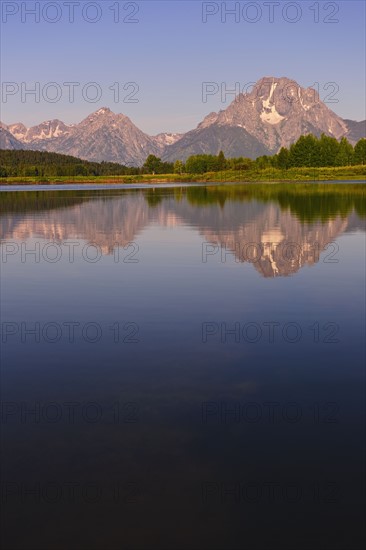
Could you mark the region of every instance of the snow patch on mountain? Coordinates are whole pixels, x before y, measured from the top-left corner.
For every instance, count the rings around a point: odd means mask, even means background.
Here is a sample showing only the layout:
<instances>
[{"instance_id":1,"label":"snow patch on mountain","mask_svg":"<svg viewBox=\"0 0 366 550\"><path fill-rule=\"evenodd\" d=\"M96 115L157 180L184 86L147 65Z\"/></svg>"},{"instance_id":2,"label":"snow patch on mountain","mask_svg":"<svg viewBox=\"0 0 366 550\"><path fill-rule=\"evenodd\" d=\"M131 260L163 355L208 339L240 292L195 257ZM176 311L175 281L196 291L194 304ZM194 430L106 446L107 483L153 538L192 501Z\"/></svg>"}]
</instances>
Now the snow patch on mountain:
<instances>
[{"instance_id":1,"label":"snow patch on mountain","mask_svg":"<svg viewBox=\"0 0 366 550\"><path fill-rule=\"evenodd\" d=\"M261 120L268 123L273 125L277 124L286 118L282 116L276 111L275 105L272 105L269 110L268 108L263 110L260 116Z\"/></svg>"},{"instance_id":2,"label":"snow patch on mountain","mask_svg":"<svg viewBox=\"0 0 366 550\"><path fill-rule=\"evenodd\" d=\"M270 107L270 105L273 94L278 84L278 83L273 82L271 86L270 93L267 99L266 100L262 100L262 104L265 109L271 108Z\"/></svg>"}]
</instances>

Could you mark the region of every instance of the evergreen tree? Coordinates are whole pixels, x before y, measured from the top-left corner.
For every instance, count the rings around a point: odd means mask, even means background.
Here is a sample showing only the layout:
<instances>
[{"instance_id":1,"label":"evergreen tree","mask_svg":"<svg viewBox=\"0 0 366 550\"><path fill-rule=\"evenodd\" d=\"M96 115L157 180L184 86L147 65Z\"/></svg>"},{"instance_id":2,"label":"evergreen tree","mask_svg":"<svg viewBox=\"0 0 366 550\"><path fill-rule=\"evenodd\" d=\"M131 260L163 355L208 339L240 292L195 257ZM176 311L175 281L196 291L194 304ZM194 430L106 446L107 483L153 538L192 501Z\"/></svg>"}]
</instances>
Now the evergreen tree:
<instances>
[{"instance_id":1,"label":"evergreen tree","mask_svg":"<svg viewBox=\"0 0 366 550\"><path fill-rule=\"evenodd\" d=\"M316 166L336 166L336 159L339 152L340 146L339 142L335 138L327 136L323 133L319 141L320 155L320 163Z\"/></svg>"},{"instance_id":2,"label":"evergreen tree","mask_svg":"<svg viewBox=\"0 0 366 550\"><path fill-rule=\"evenodd\" d=\"M344 136L339 143L339 148L338 153L335 159L336 166L345 166L352 165L353 161L354 151L352 146Z\"/></svg>"},{"instance_id":3,"label":"evergreen tree","mask_svg":"<svg viewBox=\"0 0 366 550\"><path fill-rule=\"evenodd\" d=\"M306 166L308 167L319 166L319 143L315 136L308 134L310 135L300 136L297 142L291 145L289 153L289 162L291 166L297 167Z\"/></svg>"},{"instance_id":4,"label":"evergreen tree","mask_svg":"<svg viewBox=\"0 0 366 550\"><path fill-rule=\"evenodd\" d=\"M219 152L218 159L218 170L224 170L226 167L226 159L224 154L222 150Z\"/></svg>"},{"instance_id":5,"label":"evergreen tree","mask_svg":"<svg viewBox=\"0 0 366 550\"><path fill-rule=\"evenodd\" d=\"M362 164L362 165L366 164L366 139L362 137L357 143L354 148L354 163L357 164Z\"/></svg>"},{"instance_id":6,"label":"evergreen tree","mask_svg":"<svg viewBox=\"0 0 366 550\"><path fill-rule=\"evenodd\" d=\"M279 152L277 156L277 164L279 168L286 169L288 168L290 159L289 158L289 150L286 148L282 147Z\"/></svg>"}]
</instances>

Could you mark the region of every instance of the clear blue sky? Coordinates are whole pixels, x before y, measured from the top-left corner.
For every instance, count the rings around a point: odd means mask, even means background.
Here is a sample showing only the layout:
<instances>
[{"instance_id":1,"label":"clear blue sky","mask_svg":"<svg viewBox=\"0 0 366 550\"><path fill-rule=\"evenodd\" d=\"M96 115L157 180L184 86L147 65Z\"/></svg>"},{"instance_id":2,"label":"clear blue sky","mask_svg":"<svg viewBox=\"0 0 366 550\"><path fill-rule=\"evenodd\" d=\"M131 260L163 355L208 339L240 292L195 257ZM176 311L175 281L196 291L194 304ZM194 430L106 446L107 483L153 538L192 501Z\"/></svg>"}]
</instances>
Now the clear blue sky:
<instances>
[{"instance_id":1,"label":"clear blue sky","mask_svg":"<svg viewBox=\"0 0 366 550\"><path fill-rule=\"evenodd\" d=\"M263 2L239 2L239 21L235 22L234 15L227 15L227 22L222 22L221 1L208 4L196 0L170 1L145 0L131 3L108 0L93 3L79 0L79 6L75 5L74 22L70 22L70 9L64 0L54 2L40 1L40 22L35 22L34 16L22 12L22 3L30 9L38 2L2 2L1 77L3 82L25 83L29 86L39 81L42 91L45 84L55 82L60 85L61 100L53 104L41 96L38 104L29 96L22 102L20 91L1 104L1 120L6 123L21 121L29 126L51 118L58 118L68 123L78 122L103 105L127 115L145 132L155 134L163 131L180 132L193 129L207 113L227 107L234 96L228 96L226 103L222 102L219 94L208 98L207 104L202 101L202 82L225 82L228 88L233 88L236 81L242 86L265 76L288 76L304 87L319 83L320 98L324 99L334 88L323 89L328 82L335 82L339 89L334 96L339 102L327 105L341 116L357 120L365 119L365 2L359 1L324 2L302 1L289 3L279 0L274 7L274 20L270 23L270 8ZM102 93L101 100L93 104L82 97L81 88L88 82L97 82ZM124 103L124 99L134 88L122 89L127 82L138 83L137 103ZM81 86L75 89L75 102L69 102L69 90L63 82L80 82ZM115 101L114 92L108 88L118 81L121 89L119 102ZM90 4L85 13L90 20L99 15L100 20L93 23L84 20L81 13L86 4ZM203 22L202 11L219 10ZM115 22L116 4L120 5L120 22ZM135 23L122 22L125 17L139 21ZM236 2L225 2L227 9L233 8ZM48 88L49 99L57 90ZM134 4L138 5L139 11L133 16ZM48 20L57 18L61 18L52 24ZM13 16L6 13L19 9ZM45 4L49 4L46 12L42 13ZM287 19L300 19L291 24ZM58 12L50 4L58 4ZM324 21L339 19L334 23ZM96 90L88 88L90 94Z\"/></svg>"}]
</instances>

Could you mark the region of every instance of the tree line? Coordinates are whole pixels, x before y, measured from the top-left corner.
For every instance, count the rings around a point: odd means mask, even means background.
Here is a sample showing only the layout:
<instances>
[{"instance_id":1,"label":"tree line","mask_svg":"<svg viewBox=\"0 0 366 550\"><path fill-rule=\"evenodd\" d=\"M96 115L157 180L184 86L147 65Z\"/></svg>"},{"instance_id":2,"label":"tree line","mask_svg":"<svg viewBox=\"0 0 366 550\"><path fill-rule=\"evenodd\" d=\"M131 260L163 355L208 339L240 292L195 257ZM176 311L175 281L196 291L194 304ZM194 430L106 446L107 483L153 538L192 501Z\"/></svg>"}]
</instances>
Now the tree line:
<instances>
[{"instance_id":1,"label":"tree line","mask_svg":"<svg viewBox=\"0 0 366 550\"><path fill-rule=\"evenodd\" d=\"M302 136L288 148L282 147L278 153L272 156L266 155L258 157L254 160L243 157L226 159L222 151L217 156L211 155L194 155L189 157L184 164L178 160L174 165L174 173L197 173L214 172L224 170L255 170L269 168L289 169L295 167L330 167L362 165L366 165L366 138L361 138L353 148L346 138L342 138L339 143L336 139L323 134L318 138L311 134Z\"/></svg>"},{"instance_id":2,"label":"tree line","mask_svg":"<svg viewBox=\"0 0 366 550\"><path fill-rule=\"evenodd\" d=\"M366 138L361 138L354 147L350 144L348 140L344 137L339 141L332 137L327 136L323 134L318 138L311 134L300 137L289 149L282 147L278 154L271 157L259 157L256 162L269 165L280 168L303 167L330 167L359 165L366 164Z\"/></svg>"},{"instance_id":3,"label":"tree line","mask_svg":"<svg viewBox=\"0 0 366 550\"><path fill-rule=\"evenodd\" d=\"M139 174L139 168L127 167L121 164L109 162L102 162L100 163L87 161L71 156L48 152L28 150L0 150L0 177L34 177L81 176L113 176L122 175Z\"/></svg>"},{"instance_id":4,"label":"tree line","mask_svg":"<svg viewBox=\"0 0 366 550\"><path fill-rule=\"evenodd\" d=\"M106 176L157 174L203 174L207 172L219 172L225 170L259 170L273 167L285 170L296 167L328 167L366 165L366 138L359 139L354 148L345 137L339 141L323 134L318 138L310 134L301 137L288 148L282 147L278 153L271 156L267 155L261 156L254 160L244 157L231 158L227 159L222 151L217 155L203 154L190 156L185 162L177 160L173 163L164 161L154 155L149 155L142 167L128 167L119 163L105 162L98 163L79 159L75 157L46 152L25 150L0 150L0 177L13 177Z\"/></svg>"}]
</instances>

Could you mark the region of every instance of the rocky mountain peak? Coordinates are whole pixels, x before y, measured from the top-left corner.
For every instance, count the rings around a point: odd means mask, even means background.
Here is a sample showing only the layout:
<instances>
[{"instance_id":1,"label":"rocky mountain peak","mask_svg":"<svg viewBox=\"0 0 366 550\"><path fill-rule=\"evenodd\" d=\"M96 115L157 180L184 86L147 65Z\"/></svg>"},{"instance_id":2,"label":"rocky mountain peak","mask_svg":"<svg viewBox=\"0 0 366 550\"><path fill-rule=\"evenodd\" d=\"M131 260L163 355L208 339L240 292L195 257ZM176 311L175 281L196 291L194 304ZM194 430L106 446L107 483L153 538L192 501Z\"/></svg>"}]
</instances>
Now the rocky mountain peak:
<instances>
[{"instance_id":1,"label":"rocky mountain peak","mask_svg":"<svg viewBox=\"0 0 366 550\"><path fill-rule=\"evenodd\" d=\"M103 107L94 112L89 115L76 126L82 127L91 125L100 127L105 125L109 125L124 124L128 123L132 124L131 120L126 116L122 114L117 114L112 111L109 108Z\"/></svg>"},{"instance_id":2,"label":"rocky mountain peak","mask_svg":"<svg viewBox=\"0 0 366 550\"><path fill-rule=\"evenodd\" d=\"M244 127L248 132L265 145L271 153L277 152L281 146L287 147L301 135L311 133L318 135L324 133L339 139L348 132L346 123L325 105L320 99L316 90L312 88L302 88L296 81L283 77L271 77L263 77L255 84L250 92L241 94L229 105L225 111L218 113L216 119L212 113L205 119L204 125L214 124Z\"/></svg>"},{"instance_id":3,"label":"rocky mountain peak","mask_svg":"<svg viewBox=\"0 0 366 550\"><path fill-rule=\"evenodd\" d=\"M25 137L28 130L26 126L24 124L20 123L16 123L9 125L7 128L12 134L16 139L21 140Z\"/></svg>"},{"instance_id":4,"label":"rocky mountain peak","mask_svg":"<svg viewBox=\"0 0 366 550\"><path fill-rule=\"evenodd\" d=\"M111 110L107 107L102 107L93 114L98 115L111 114L111 113L113 114Z\"/></svg>"}]
</instances>

